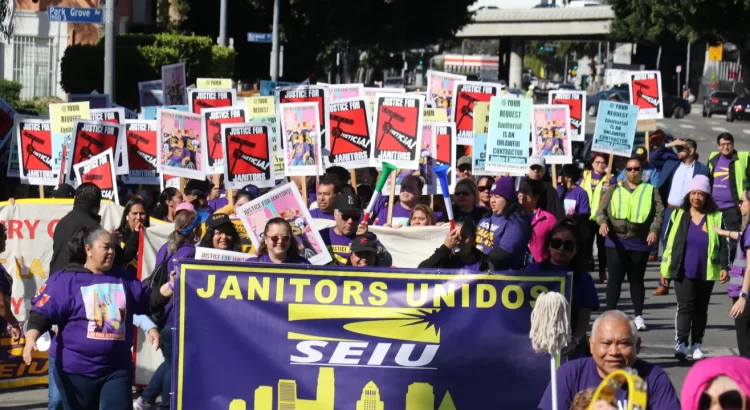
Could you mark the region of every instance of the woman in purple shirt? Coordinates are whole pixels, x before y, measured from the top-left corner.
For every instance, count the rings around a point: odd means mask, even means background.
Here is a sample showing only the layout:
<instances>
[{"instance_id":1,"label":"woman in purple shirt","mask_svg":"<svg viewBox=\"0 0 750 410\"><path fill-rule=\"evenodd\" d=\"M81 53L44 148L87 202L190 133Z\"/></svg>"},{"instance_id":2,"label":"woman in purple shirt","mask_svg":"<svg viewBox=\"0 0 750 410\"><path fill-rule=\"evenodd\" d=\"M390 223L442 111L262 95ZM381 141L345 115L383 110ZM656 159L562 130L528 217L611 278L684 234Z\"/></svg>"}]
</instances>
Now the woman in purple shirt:
<instances>
[{"instance_id":1,"label":"woman in purple shirt","mask_svg":"<svg viewBox=\"0 0 750 410\"><path fill-rule=\"evenodd\" d=\"M260 238L261 242L257 254L257 258L250 259L251 262L255 262L277 264L311 264L308 260L302 257L291 228L288 222L284 218L277 217L269 220L264 229L263 236Z\"/></svg>"},{"instance_id":2,"label":"woman in purple shirt","mask_svg":"<svg viewBox=\"0 0 750 410\"><path fill-rule=\"evenodd\" d=\"M588 224L587 222L590 218L591 212L588 194L585 190L578 185L581 175L581 170L575 165L571 164L567 164L562 166L562 186L558 187L558 194L564 206L566 217L571 218L575 221L585 238L589 238ZM581 245L580 250L585 260L590 259L589 255L591 251L590 247Z\"/></svg>"},{"instance_id":3,"label":"woman in purple shirt","mask_svg":"<svg viewBox=\"0 0 750 410\"><path fill-rule=\"evenodd\" d=\"M32 352L40 335L50 330L53 325L58 325L59 331L53 344L56 360L56 384L60 387L65 408L92 410L101 408L126 410L131 408L131 384L133 373L131 350L133 342L133 314L149 314L161 307L171 295L171 290L166 286L160 289L160 294L152 294L151 289L134 277L122 274L121 267L113 267L115 246L109 233L101 227L82 227L74 233L67 245L71 263L68 267L50 277L40 290L40 296L31 310L23 355L26 365L31 364Z\"/></svg>"},{"instance_id":4,"label":"woman in purple shirt","mask_svg":"<svg viewBox=\"0 0 750 410\"><path fill-rule=\"evenodd\" d=\"M723 228L723 217L711 195L709 179L703 175L696 175L691 181L681 207L672 213L666 229L666 242L661 265L661 284L667 286L670 279L674 280L677 303L676 329L677 343L675 350L675 357L682 361L691 355L694 360L702 359L704 355L701 346L708 318L708 308L714 283L719 280L725 284L729 279L729 246L726 240L721 239L715 228ZM688 347L689 338L692 338L692 346Z\"/></svg>"}]
</instances>

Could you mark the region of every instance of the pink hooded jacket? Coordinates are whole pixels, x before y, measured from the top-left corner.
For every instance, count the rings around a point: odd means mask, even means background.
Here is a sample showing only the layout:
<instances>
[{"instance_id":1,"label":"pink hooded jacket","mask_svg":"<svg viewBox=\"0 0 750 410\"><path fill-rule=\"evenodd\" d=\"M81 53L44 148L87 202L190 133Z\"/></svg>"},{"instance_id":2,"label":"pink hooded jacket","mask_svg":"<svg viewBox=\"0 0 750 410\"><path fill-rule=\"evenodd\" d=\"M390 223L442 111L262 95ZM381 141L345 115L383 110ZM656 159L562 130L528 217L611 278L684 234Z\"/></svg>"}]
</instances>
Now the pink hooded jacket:
<instances>
[{"instance_id":1,"label":"pink hooded jacket","mask_svg":"<svg viewBox=\"0 0 750 410\"><path fill-rule=\"evenodd\" d=\"M731 378L739 387L746 397L750 398L750 359L742 357L718 357L701 360L694 364L688 373L684 382L681 393L681 402L682 410L697 410L700 398L702 394L710 385L713 380L722 375Z\"/></svg>"}]
</instances>

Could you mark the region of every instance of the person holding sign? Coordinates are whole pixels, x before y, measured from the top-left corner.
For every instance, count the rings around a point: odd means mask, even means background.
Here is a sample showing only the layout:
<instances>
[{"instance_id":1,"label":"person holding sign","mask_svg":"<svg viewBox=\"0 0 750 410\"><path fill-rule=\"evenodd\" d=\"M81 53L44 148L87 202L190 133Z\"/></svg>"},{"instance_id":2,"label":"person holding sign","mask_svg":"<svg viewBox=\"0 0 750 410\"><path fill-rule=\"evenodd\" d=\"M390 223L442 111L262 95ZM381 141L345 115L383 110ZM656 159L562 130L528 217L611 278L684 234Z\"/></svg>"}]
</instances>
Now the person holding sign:
<instances>
[{"instance_id":1,"label":"person holding sign","mask_svg":"<svg viewBox=\"0 0 750 410\"><path fill-rule=\"evenodd\" d=\"M594 243L596 244L599 264L599 279L600 283L605 283L606 279L606 252L604 244L604 237L597 234L598 230L598 226L596 223L596 213L599 208L603 194L608 190L613 176L611 172L607 172L608 158L607 154L595 152L592 153L591 162L592 170L585 171L580 186L588 195L590 207L592 211L588 222L589 234L587 249L592 249ZM591 258L591 263L593 263L593 258Z\"/></svg>"},{"instance_id":2,"label":"person holding sign","mask_svg":"<svg viewBox=\"0 0 750 410\"><path fill-rule=\"evenodd\" d=\"M609 278L607 286L607 310L615 310L619 301L622 283L626 275L630 285L631 299L633 304L636 325L639 330L646 330L646 325L642 316L645 297L644 277L651 248L657 242L664 210L659 192L651 185L644 183L641 178L642 164L638 159L632 158L626 163L627 181L617 185L605 194L597 214L600 235L605 236Z\"/></svg>"},{"instance_id":3,"label":"person holding sign","mask_svg":"<svg viewBox=\"0 0 750 410\"><path fill-rule=\"evenodd\" d=\"M510 177L501 177L493 185L490 191L492 215L481 220L478 226L476 238L477 246L486 255L497 271L509 269L520 269L524 266L526 250L531 234L531 229L528 216L521 205L517 204L517 195L514 189L514 180Z\"/></svg>"},{"instance_id":4,"label":"person holding sign","mask_svg":"<svg viewBox=\"0 0 750 410\"><path fill-rule=\"evenodd\" d=\"M710 194L710 185L708 177L698 174L691 181L686 195L680 208L672 213L667 225L666 243L661 264L661 282L666 287L670 278L674 278L678 309L675 323L677 339L674 356L684 361L690 354L694 360L702 359L704 355L701 346L708 318L708 308L712 291L717 280L726 283L729 279L729 248L728 241L722 240L716 230L724 227L722 215ZM689 344L692 331L692 345Z\"/></svg>"},{"instance_id":5,"label":"person holding sign","mask_svg":"<svg viewBox=\"0 0 750 410\"><path fill-rule=\"evenodd\" d=\"M257 258L251 258L248 262L278 264L295 264L310 265L309 261L301 256L299 248L296 243L290 224L284 218L276 217L271 219L266 223L259 248L257 252Z\"/></svg>"},{"instance_id":6,"label":"person holding sign","mask_svg":"<svg viewBox=\"0 0 750 410\"><path fill-rule=\"evenodd\" d=\"M586 191L576 184L580 179L581 172L577 166L572 164L567 164L562 166L562 185L558 189L558 194L564 205L566 217L575 220L585 239L588 237L588 226L587 222L591 214L591 210L588 196ZM579 251L582 257L588 260L592 248L581 245Z\"/></svg>"},{"instance_id":7,"label":"person holding sign","mask_svg":"<svg viewBox=\"0 0 750 410\"><path fill-rule=\"evenodd\" d=\"M198 245L199 247L230 251L241 252L240 236L230 218L227 214L219 213L214 213L208 219L206 223L206 232Z\"/></svg>"}]
</instances>

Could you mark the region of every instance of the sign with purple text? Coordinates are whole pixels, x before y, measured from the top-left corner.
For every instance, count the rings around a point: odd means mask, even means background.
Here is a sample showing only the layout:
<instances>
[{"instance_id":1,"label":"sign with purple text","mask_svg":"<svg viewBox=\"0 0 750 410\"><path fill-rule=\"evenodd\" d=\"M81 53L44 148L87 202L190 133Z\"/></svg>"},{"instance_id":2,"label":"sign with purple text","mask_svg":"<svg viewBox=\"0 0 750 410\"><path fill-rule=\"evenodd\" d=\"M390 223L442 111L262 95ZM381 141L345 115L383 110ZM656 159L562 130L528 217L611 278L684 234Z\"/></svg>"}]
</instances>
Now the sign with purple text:
<instances>
[{"instance_id":1,"label":"sign with purple text","mask_svg":"<svg viewBox=\"0 0 750 410\"><path fill-rule=\"evenodd\" d=\"M500 273L464 275L452 271L334 267L213 262L183 259L177 266L177 334L178 340L172 370L175 391L171 407L178 410L197 409L271 410L276 409L383 409L412 410L535 409L549 381L549 355L534 353L529 339L530 317L536 300L542 292L558 291L570 299L571 290L570 275L562 270L527 276L507 276ZM243 326L227 326L226 318L242 319ZM195 371L214 368L220 363L218 371ZM221 347L217 349L217 335L221 335Z\"/></svg>"}]
</instances>

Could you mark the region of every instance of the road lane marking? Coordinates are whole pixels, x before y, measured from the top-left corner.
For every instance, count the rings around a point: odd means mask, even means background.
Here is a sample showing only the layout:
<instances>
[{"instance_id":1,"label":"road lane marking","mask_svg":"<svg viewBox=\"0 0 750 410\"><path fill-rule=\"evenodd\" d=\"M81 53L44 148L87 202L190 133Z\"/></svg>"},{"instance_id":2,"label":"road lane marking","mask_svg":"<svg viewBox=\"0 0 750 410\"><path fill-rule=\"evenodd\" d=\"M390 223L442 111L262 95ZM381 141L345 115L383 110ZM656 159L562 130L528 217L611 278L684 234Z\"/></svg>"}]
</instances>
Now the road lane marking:
<instances>
[{"instance_id":1,"label":"road lane marking","mask_svg":"<svg viewBox=\"0 0 750 410\"><path fill-rule=\"evenodd\" d=\"M690 129L695 129L696 127L692 125L688 124L681 124L679 125L681 128Z\"/></svg>"},{"instance_id":2,"label":"road lane marking","mask_svg":"<svg viewBox=\"0 0 750 410\"><path fill-rule=\"evenodd\" d=\"M748 134L750 134L750 130L745 129L744 131L743 129L743 133Z\"/></svg>"},{"instance_id":3,"label":"road lane marking","mask_svg":"<svg viewBox=\"0 0 750 410\"><path fill-rule=\"evenodd\" d=\"M708 123L710 124L717 125L718 123L718 121L709 120Z\"/></svg>"},{"instance_id":4,"label":"road lane marking","mask_svg":"<svg viewBox=\"0 0 750 410\"><path fill-rule=\"evenodd\" d=\"M658 122L656 123L657 127L662 128L666 128L666 127L665 123L662 122Z\"/></svg>"},{"instance_id":5,"label":"road lane marking","mask_svg":"<svg viewBox=\"0 0 750 410\"><path fill-rule=\"evenodd\" d=\"M713 131L722 132L727 132L729 131L725 128L721 127L713 127L711 128Z\"/></svg>"}]
</instances>

